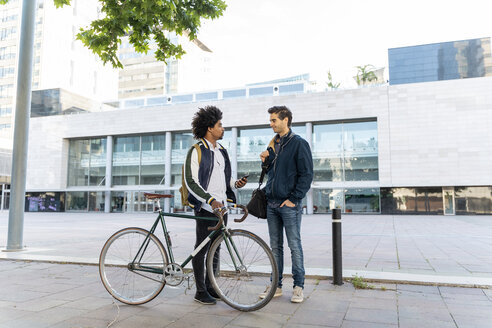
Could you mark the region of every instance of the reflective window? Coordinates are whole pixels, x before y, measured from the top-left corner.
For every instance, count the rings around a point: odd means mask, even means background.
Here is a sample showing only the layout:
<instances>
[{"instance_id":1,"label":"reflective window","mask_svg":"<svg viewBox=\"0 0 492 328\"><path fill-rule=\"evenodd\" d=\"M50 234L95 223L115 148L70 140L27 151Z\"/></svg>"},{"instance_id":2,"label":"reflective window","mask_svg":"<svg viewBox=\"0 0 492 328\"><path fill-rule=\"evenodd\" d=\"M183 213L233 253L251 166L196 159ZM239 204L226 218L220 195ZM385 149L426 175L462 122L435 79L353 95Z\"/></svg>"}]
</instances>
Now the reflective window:
<instances>
[{"instance_id":1,"label":"reflective window","mask_svg":"<svg viewBox=\"0 0 492 328\"><path fill-rule=\"evenodd\" d=\"M492 187L455 187L455 192L456 214L462 215L465 214L492 214Z\"/></svg>"},{"instance_id":2,"label":"reflective window","mask_svg":"<svg viewBox=\"0 0 492 328\"><path fill-rule=\"evenodd\" d=\"M140 148L140 136L133 136L131 137L118 137L114 138L113 153L113 165L112 172L114 185L138 185L139 183Z\"/></svg>"},{"instance_id":3,"label":"reflective window","mask_svg":"<svg viewBox=\"0 0 492 328\"><path fill-rule=\"evenodd\" d=\"M258 182L261 174L261 161L259 157L260 153L267 149L268 145L275 134L269 126L268 128L250 129L241 129L238 131L237 150L237 157L238 177L241 177L246 174L249 173L248 183L254 182ZM305 126L292 126L292 131L305 139L306 131ZM264 182L267 181L265 177Z\"/></svg>"},{"instance_id":4,"label":"reflective window","mask_svg":"<svg viewBox=\"0 0 492 328\"><path fill-rule=\"evenodd\" d=\"M381 212L384 214L443 214L443 203L442 188L431 187L433 188L381 188Z\"/></svg>"},{"instance_id":5,"label":"reflective window","mask_svg":"<svg viewBox=\"0 0 492 328\"><path fill-rule=\"evenodd\" d=\"M68 172L68 186L88 186L89 176L90 152L90 142L87 138L83 140L70 140L69 149Z\"/></svg>"},{"instance_id":6,"label":"reflective window","mask_svg":"<svg viewBox=\"0 0 492 328\"><path fill-rule=\"evenodd\" d=\"M344 210L344 206L343 189L313 189L313 199L314 213L328 213L337 208L342 209L342 213Z\"/></svg>"},{"instance_id":7,"label":"reflective window","mask_svg":"<svg viewBox=\"0 0 492 328\"><path fill-rule=\"evenodd\" d=\"M328 124L313 125L313 149L314 181L378 181L378 152L377 129L377 122L371 122L344 123Z\"/></svg>"},{"instance_id":8,"label":"reflective window","mask_svg":"<svg viewBox=\"0 0 492 328\"><path fill-rule=\"evenodd\" d=\"M153 135L149 136L142 136L141 168L141 176L140 183L141 185L158 184L164 184L165 156L165 135Z\"/></svg>"},{"instance_id":9,"label":"reflective window","mask_svg":"<svg viewBox=\"0 0 492 328\"><path fill-rule=\"evenodd\" d=\"M90 178L89 181L89 185L100 186L105 184L106 162L106 138L102 139L92 139L90 146L90 165L89 174Z\"/></svg>"},{"instance_id":10,"label":"reflective window","mask_svg":"<svg viewBox=\"0 0 492 328\"><path fill-rule=\"evenodd\" d=\"M26 192L25 211L28 212L65 212L65 192Z\"/></svg>"},{"instance_id":11,"label":"reflective window","mask_svg":"<svg viewBox=\"0 0 492 328\"><path fill-rule=\"evenodd\" d=\"M72 192L67 192L66 197L66 210L69 211L87 211L87 192L79 191L76 191Z\"/></svg>"},{"instance_id":12,"label":"reflective window","mask_svg":"<svg viewBox=\"0 0 492 328\"><path fill-rule=\"evenodd\" d=\"M104 212L105 208L105 193L103 192L90 192L89 195L89 211L102 212Z\"/></svg>"},{"instance_id":13,"label":"reflective window","mask_svg":"<svg viewBox=\"0 0 492 328\"><path fill-rule=\"evenodd\" d=\"M379 190L374 188L355 188L351 189L345 189L345 212L348 213L354 212L355 213L372 213L380 211L379 196Z\"/></svg>"},{"instance_id":14,"label":"reflective window","mask_svg":"<svg viewBox=\"0 0 492 328\"><path fill-rule=\"evenodd\" d=\"M191 132L184 132L180 133L172 133L172 145L171 168L171 184L181 186L182 182L182 166L185 160L188 151L192 145L196 142Z\"/></svg>"},{"instance_id":15,"label":"reflective window","mask_svg":"<svg viewBox=\"0 0 492 328\"><path fill-rule=\"evenodd\" d=\"M377 132L377 122L361 122L359 123L349 123L343 124L343 128L344 138L343 143L344 155L344 165L345 181L378 180L378 155Z\"/></svg>"}]
</instances>

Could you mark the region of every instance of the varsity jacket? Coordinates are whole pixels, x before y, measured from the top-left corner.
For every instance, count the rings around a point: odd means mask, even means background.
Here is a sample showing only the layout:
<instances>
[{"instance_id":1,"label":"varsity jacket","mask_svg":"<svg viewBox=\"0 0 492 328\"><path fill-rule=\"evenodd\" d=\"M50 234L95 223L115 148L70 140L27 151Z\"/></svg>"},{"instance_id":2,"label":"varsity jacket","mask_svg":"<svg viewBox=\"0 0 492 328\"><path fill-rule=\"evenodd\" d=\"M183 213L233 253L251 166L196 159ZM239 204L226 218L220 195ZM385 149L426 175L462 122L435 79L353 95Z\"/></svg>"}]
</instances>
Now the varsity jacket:
<instances>
[{"instance_id":1,"label":"varsity jacket","mask_svg":"<svg viewBox=\"0 0 492 328\"><path fill-rule=\"evenodd\" d=\"M191 207L198 211L199 211L204 203L211 205L215 198L207 192L207 190L214 165L214 152L209 147L207 141L202 138L196 143L199 145L201 152L201 158L198 167L194 167L192 164L192 157L193 151L196 151L195 146L191 147L187 154L185 164L184 174L185 174L184 180L188 191L188 201ZM227 201L236 203L236 198L233 190L234 180L231 179L231 163L226 149L221 144L217 143L220 151L224 157L225 165L224 173L225 179ZM193 176L193 170L198 170L198 181L194 181Z\"/></svg>"}]
</instances>

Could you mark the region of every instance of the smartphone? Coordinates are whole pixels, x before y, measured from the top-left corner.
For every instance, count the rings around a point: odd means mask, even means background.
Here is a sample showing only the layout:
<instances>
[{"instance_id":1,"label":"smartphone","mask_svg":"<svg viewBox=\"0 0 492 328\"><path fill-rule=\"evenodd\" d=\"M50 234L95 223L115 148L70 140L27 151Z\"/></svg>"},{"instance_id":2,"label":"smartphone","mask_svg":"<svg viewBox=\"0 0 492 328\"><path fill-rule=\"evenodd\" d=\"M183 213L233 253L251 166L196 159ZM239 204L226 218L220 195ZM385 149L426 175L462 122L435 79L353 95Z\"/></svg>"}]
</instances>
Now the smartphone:
<instances>
[{"instance_id":1,"label":"smartphone","mask_svg":"<svg viewBox=\"0 0 492 328\"><path fill-rule=\"evenodd\" d=\"M241 180L246 179L248 178L250 174L248 173L244 175L241 179Z\"/></svg>"}]
</instances>

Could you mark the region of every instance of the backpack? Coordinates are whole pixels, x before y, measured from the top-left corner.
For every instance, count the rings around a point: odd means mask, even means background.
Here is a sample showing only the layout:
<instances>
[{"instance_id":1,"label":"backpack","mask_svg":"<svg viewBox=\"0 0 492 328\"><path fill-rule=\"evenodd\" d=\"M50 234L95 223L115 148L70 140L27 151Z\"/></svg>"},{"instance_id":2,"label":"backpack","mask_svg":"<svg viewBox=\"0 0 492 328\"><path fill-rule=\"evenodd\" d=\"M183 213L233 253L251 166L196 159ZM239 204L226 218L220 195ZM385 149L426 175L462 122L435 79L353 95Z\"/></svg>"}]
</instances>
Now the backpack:
<instances>
[{"instance_id":1,"label":"backpack","mask_svg":"<svg viewBox=\"0 0 492 328\"><path fill-rule=\"evenodd\" d=\"M188 198L188 194L189 194L185 181L185 166L186 160L185 158L185 162L182 166L182 184L179 190L181 194L181 202L183 207L187 206L194 207L189 203ZM192 146L197 150L198 160L199 165L201 161L201 149L197 142L196 144Z\"/></svg>"}]
</instances>

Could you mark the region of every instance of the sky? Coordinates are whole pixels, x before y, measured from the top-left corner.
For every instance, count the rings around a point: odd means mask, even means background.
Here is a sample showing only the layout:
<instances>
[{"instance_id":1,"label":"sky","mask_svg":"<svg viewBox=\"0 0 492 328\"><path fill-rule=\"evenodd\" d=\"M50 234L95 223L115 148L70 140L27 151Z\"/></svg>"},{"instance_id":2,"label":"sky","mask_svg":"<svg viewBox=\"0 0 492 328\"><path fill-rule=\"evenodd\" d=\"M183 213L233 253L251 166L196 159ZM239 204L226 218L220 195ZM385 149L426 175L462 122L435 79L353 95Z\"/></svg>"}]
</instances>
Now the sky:
<instances>
[{"instance_id":1,"label":"sky","mask_svg":"<svg viewBox=\"0 0 492 328\"><path fill-rule=\"evenodd\" d=\"M392 0L234 0L225 0L228 7L223 16L215 20L204 21L197 37L213 51L213 62L211 80L207 88L228 88L307 73L322 86L326 81L326 71L331 71L334 82L340 82L342 88L355 87L356 66L370 64L379 67L386 67L385 72L387 77L387 52L389 48L485 37L492 37L492 0L470 0L466 1L446 0L414 0L410 1Z\"/></svg>"}]
</instances>

